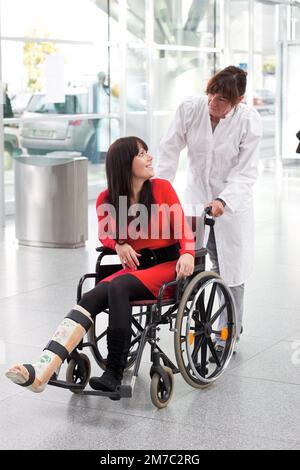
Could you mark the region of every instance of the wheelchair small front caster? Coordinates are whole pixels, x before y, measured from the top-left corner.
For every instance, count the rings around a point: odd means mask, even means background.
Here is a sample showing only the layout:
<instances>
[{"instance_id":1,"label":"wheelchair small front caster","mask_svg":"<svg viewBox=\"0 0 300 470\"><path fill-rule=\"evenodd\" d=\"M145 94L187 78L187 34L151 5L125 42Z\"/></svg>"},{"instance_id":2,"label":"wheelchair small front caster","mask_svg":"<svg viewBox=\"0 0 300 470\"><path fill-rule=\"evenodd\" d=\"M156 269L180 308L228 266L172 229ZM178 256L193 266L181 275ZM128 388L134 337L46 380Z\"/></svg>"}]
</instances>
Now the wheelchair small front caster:
<instances>
[{"instance_id":1,"label":"wheelchair small front caster","mask_svg":"<svg viewBox=\"0 0 300 470\"><path fill-rule=\"evenodd\" d=\"M67 368L66 375L66 381L69 383L73 383L78 385L82 385L82 389L76 388L70 388L71 393L80 394L83 390L87 384L89 380L91 372L91 367L89 358L85 354L81 353L79 354L81 361L80 366L79 363L76 359L72 358L69 363Z\"/></svg>"},{"instance_id":2,"label":"wheelchair small front caster","mask_svg":"<svg viewBox=\"0 0 300 470\"><path fill-rule=\"evenodd\" d=\"M174 378L173 373L171 369L167 367L162 367L163 370L167 376L167 381L159 372L155 372L152 376L151 381L150 393L152 402L157 408L161 409L166 407L169 403L172 397L174 389Z\"/></svg>"}]
</instances>

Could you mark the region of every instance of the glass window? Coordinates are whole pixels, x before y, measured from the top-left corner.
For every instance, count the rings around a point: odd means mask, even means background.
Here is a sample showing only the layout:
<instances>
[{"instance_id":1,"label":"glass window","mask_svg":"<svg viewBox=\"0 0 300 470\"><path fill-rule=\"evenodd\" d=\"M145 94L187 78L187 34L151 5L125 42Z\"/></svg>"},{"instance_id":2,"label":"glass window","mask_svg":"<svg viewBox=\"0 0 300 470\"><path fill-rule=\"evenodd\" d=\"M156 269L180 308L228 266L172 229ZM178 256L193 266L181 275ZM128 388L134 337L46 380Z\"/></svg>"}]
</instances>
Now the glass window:
<instances>
[{"instance_id":1,"label":"glass window","mask_svg":"<svg viewBox=\"0 0 300 470\"><path fill-rule=\"evenodd\" d=\"M2 76L10 106L11 113L6 105L5 118L19 118L28 114L40 118L19 124L4 124L5 168L5 184L6 200L13 200L13 156L18 153L43 154L55 151L79 152L89 158L89 180L102 173L108 145L119 136L119 119L104 118L55 120L55 115L105 113L118 113L118 93L119 75L116 70L118 59L118 46L114 48L114 65L110 68L109 61L111 53L109 39L119 40L118 4L104 0L55 0L42 2L38 0L1 0L1 22ZM49 79L46 75L46 60L49 55L63 57L63 72L56 76L61 82L65 96L63 102L57 102L46 97L46 86ZM114 5L115 13L108 22L108 7ZM40 120L41 116L51 115L51 120Z\"/></svg>"},{"instance_id":2,"label":"glass window","mask_svg":"<svg viewBox=\"0 0 300 470\"><path fill-rule=\"evenodd\" d=\"M230 26L229 31L229 44L231 60L235 65L244 64L246 69L248 62L249 38L248 32L249 26L249 2L244 0L231 0L230 4L229 17L229 22Z\"/></svg>"},{"instance_id":3,"label":"glass window","mask_svg":"<svg viewBox=\"0 0 300 470\"><path fill-rule=\"evenodd\" d=\"M148 132L149 121L147 118L148 105L147 107L147 74L146 51L144 48L129 48L127 54L127 75L126 98L126 135L137 135L149 143Z\"/></svg>"},{"instance_id":4,"label":"glass window","mask_svg":"<svg viewBox=\"0 0 300 470\"><path fill-rule=\"evenodd\" d=\"M146 60L146 50L142 48L141 49L135 48L129 48L127 54L127 87L126 91L127 101L127 110L130 112L135 112L146 111L147 105L147 80L146 69L147 65Z\"/></svg>"},{"instance_id":5,"label":"glass window","mask_svg":"<svg viewBox=\"0 0 300 470\"><path fill-rule=\"evenodd\" d=\"M29 42L2 40L2 54L3 80L8 86L8 91L13 103L16 108L17 115L20 115L22 104L24 109L28 102L28 98L31 94L44 91L46 84L46 58L50 55L58 55L63 57L64 65L64 75L61 79L64 83L65 88L76 87L83 87L90 90L92 94L92 85L98 82L98 73L102 74L101 79L105 88L108 83L108 50L106 46L99 55L99 50L97 45L81 45L54 43L44 42ZM92 104L87 112L93 112Z\"/></svg>"},{"instance_id":6,"label":"glass window","mask_svg":"<svg viewBox=\"0 0 300 470\"><path fill-rule=\"evenodd\" d=\"M108 0L101 1L91 0L50 0L52 1L30 0L23 1L17 0L2 0L1 4L2 8L1 15L1 31L3 37L35 37L64 40L100 42L107 41L107 16L106 12Z\"/></svg>"},{"instance_id":7,"label":"glass window","mask_svg":"<svg viewBox=\"0 0 300 470\"><path fill-rule=\"evenodd\" d=\"M127 42L144 42L145 40L146 27L145 16L145 0L127 0Z\"/></svg>"},{"instance_id":8,"label":"glass window","mask_svg":"<svg viewBox=\"0 0 300 470\"><path fill-rule=\"evenodd\" d=\"M159 44L178 45L183 45L195 47L220 47L219 40L219 34L215 34L216 30L219 30L219 14L220 2L216 0L202 0L201 2L193 0L167 0L163 1L154 1L154 32L155 42Z\"/></svg>"},{"instance_id":9,"label":"glass window","mask_svg":"<svg viewBox=\"0 0 300 470\"><path fill-rule=\"evenodd\" d=\"M174 110L185 97L192 95L198 95L205 92L207 81L219 66L219 55L214 53L175 51L157 51L154 60L154 108L156 111L161 110Z\"/></svg>"},{"instance_id":10,"label":"glass window","mask_svg":"<svg viewBox=\"0 0 300 470\"><path fill-rule=\"evenodd\" d=\"M88 110L88 93L77 93L79 94L65 95L65 101L62 103L49 103L47 99L45 94L38 94L33 96L30 101L27 110L29 112L44 114L75 114L86 113Z\"/></svg>"},{"instance_id":11,"label":"glass window","mask_svg":"<svg viewBox=\"0 0 300 470\"><path fill-rule=\"evenodd\" d=\"M49 114L75 114L98 113L107 114L111 111L115 112L115 102L117 101L115 83L111 82L108 72L108 50L106 46L100 55L97 45L84 45L41 42L29 42L2 40L2 48L3 80L6 84L12 108L12 117L22 117L24 113ZM16 128L16 137L18 141L18 147L25 151L40 151L44 153L58 150L82 152L87 155L92 163L98 162L101 153L104 157L111 140L111 124L108 118L102 120L100 133L98 120L95 121L96 136L91 136L91 126L82 124L82 130L83 134L79 132L79 127L71 134L75 137L71 141L68 132L65 138L69 140L63 141L60 134L56 132L55 121L51 120L53 128L48 130L52 132L52 142L40 144L33 142L29 143L20 138ZM63 82L65 93L65 100L61 103L50 101L46 95L46 59L49 54L57 54L63 57L64 65L64 76L60 78ZM92 147L96 145L96 140L100 141L101 133L101 142L93 152ZM42 130L35 133L35 138L42 135ZM45 125L39 120L37 126L41 128ZM114 124L114 136L116 133L117 120ZM57 121L57 127L61 126L61 121Z\"/></svg>"},{"instance_id":12,"label":"glass window","mask_svg":"<svg viewBox=\"0 0 300 470\"><path fill-rule=\"evenodd\" d=\"M248 71L249 53L249 2L244 0L231 0L229 6L229 11L225 12L228 17L225 22L230 25L225 34L228 34L229 56L229 63ZM230 65L227 62L225 66Z\"/></svg>"},{"instance_id":13,"label":"glass window","mask_svg":"<svg viewBox=\"0 0 300 470\"><path fill-rule=\"evenodd\" d=\"M298 80L299 70L300 44L294 43L290 43L287 48L286 55L286 68L284 72L284 84L283 117L284 115L283 124L283 130L282 155L283 159L299 159L299 153L295 153L299 143L299 141L296 135L300 130L299 109L300 96L299 87L299 78Z\"/></svg>"},{"instance_id":14,"label":"glass window","mask_svg":"<svg viewBox=\"0 0 300 470\"><path fill-rule=\"evenodd\" d=\"M263 128L263 136L261 146L260 157L263 159L274 159L276 155L275 137L276 121L275 117L276 91L276 40L275 36L276 26L276 5L268 4L258 1L254 3L254 22L257 26L253 37L254 45L253 68L253 105L261 115Z\"/></svg>"},{"instance_id":15,"label":"glass window","mask_svg":"<svg viewBox=\"0 0 300 470\"><path fill-rule=\"evenodd\" d=\"M299 43L300 41L300 5L298 6L292 6L291 9L291 40L295 41Z\"/></svg>"},{"instance_id":16,"label":"glass window","mask_svg":"<svg viewBox=\"0 0 300 470\"><path fill-rule=\"evenodd\" d=\"M219 54L198 52L166 51L157 51L155 56L154 65L154 97L153 137L154 147L152 150L155 153L161 139L169 127L175 111L181 102L189 96L193 95L197 96L205 93L205 91L208 79L214 74L216 69L220 68L220 58Z\"/></svg>"}]
</instances>

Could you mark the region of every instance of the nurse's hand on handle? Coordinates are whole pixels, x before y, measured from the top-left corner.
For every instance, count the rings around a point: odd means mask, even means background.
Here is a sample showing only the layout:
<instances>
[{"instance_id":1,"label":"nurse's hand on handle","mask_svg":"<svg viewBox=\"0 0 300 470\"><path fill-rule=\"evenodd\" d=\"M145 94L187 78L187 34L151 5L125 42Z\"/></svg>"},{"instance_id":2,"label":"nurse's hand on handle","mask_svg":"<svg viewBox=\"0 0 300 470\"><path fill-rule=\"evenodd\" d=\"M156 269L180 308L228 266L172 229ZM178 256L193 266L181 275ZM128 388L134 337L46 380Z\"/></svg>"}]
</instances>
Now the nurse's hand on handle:
<instances>
[{"instance_id":1,"label":"nurse's hand on handle","mask_svg":"<svg viewBox=\"0 0 300 470\"><path fill-rule=\"evenodd\" d=\"M207 207L210 206L211 208L210 215L214 217L219 217L223 215L224 213L224 206L221 201L217 200L214 200L209 203L208 203Z\"/></svg>"}]
</instances>

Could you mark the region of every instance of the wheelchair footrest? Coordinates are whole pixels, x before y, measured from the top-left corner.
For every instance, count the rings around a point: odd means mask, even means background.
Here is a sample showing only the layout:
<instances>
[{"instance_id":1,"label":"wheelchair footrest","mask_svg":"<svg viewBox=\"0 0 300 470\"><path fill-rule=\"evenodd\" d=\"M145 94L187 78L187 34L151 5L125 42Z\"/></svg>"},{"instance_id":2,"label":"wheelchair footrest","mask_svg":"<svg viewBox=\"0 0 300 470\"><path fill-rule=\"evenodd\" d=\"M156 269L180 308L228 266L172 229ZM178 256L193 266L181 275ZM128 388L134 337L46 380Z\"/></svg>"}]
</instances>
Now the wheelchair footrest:
<instances>
[{"instance_id":1,"label":"wheelchair footrest","mask_svg":"<svg viewBox=\"0 0 300 470\"><path fill-rule=\"evenodd\" d=\"M48 382L48 386L49 385L55 386L61 388L77 390L79 391L84 389L84 385L80 384L77 384L60 380L53 378Z\"/></svg>"},{"instance_id":2,"label":"wheelchair footrest","mask_svg":"<svg viewBox=\"0 0 300 470\"><path fill-rule=\"evenodd\" d=\"M115 400L119 400L122 398L132 398L132 389L131 385L121 385L117 390L113 392L107 391L88 390L84 390L84 385L71 383L65 381L59 380L53 377L48 383L48 385L56 386L56 387L68 389L75 390L83 395L90 395L105 396Z\"/></svg>"},{"instance_id":3,"label":"wheelchair footrest","mask_svg":"<svg viewBox=\"0 0 300 470\"><path fill-rule=\"evenodd\" d=\"M132 387L129 385L120 385L122 386L118 387L116 391L112 392L108 391L94 390L84 390L81 394L88 395L92 395L108 397L114 400L119 400L122 398L131 398L132 396Z\"/></svg>"},{"instance_id":4,"label":"wheelchair footrest","mask_svg":"<svg viewBox=\"0 0 300 470\"><path fill-rule=\"evenodd\" d=\"M119 388L119 392L121 397L131 398L132 396L132 389L131 385L121 385Z\"/></svg>"}]
</instances>

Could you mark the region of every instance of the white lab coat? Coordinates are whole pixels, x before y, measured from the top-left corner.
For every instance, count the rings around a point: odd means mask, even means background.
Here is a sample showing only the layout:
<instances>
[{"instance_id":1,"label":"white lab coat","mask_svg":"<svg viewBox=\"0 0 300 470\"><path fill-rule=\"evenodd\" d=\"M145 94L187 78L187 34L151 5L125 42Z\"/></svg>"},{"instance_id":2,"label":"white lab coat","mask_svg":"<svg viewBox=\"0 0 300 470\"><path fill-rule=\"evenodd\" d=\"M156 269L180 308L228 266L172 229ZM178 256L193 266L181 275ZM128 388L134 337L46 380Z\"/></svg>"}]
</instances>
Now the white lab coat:
<instances>
[{"instance_id":1,"label":"white lab coat","mask_svg":"<svg viewBox=\"0 0 300 470\"><path fill-rule=\"evenodd\" d=\"M256 179L259 147L262 131L260 117L256 110L244 104L240 104L228 113L225 118L220 120L213 133L209 114L207 96L187 98L178 108L173 121L159 148L156 166L156 176L173 181L177 170L180 152L186 145L188 152L188 164L185 194L185 206L188 215L200 214L204 205L218 197L222 198L226 203L225 213L215 221L215 234L218 256L220 274L229 286L236 286L244 283L252 271L254 254L253 185Z\"/></svg>"}]
</instances>

